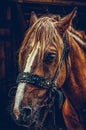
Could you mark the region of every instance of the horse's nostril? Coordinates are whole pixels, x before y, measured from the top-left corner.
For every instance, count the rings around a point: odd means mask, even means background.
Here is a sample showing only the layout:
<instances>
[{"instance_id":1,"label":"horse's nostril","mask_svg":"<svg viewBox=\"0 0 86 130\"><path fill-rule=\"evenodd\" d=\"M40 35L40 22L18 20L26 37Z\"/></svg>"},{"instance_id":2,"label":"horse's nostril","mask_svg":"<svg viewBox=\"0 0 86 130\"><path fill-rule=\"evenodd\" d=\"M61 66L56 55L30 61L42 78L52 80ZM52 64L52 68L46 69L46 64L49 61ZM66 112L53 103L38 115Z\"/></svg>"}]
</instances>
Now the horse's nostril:
<instances>
[{"instance_id":1,"label":"horse's nostril","mask_svg":"<svg viewBox=\"0 0 86 130\"><path fill-rule=\"evenodd\" d=\"M25 107L24 106L23 111L26 116L29 116L31 113L31 108L29 107Z\"/></svg>"}]
</instances>

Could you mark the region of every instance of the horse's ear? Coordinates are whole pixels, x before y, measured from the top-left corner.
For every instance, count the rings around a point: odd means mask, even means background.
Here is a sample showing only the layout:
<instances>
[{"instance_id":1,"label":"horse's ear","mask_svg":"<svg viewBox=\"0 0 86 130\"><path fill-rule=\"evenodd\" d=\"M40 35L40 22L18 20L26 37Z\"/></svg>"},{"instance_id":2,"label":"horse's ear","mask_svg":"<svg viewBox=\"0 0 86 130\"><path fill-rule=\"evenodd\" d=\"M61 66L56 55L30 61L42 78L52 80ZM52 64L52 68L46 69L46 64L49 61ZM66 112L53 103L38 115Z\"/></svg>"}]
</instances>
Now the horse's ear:
<instances>
[{"instance_id":1,"label":"horse's ear","mask_svg":"<svg viewBox=\"0 0 86 130\"><path fill-rule=\"evenodd\" d=\"M66 16L62 18L58 23L57 21L57 26L56 24L58 31L59 29L60 34L63 35L64 33L72 23L72 21L76 15L77 9L78 8L74 8L72 12Z\"/></svg>"},{"instance_id":2,"label":"horse's ear","mask_svg":"<svg viewBox=\"0 0 86 130\"><path fill-rule=\"evenodd\" d=\"M33 10L31 13L30 22L29 26L32 26L37 20L38 19L37 16Z\"/></svg>"}]
</instances>

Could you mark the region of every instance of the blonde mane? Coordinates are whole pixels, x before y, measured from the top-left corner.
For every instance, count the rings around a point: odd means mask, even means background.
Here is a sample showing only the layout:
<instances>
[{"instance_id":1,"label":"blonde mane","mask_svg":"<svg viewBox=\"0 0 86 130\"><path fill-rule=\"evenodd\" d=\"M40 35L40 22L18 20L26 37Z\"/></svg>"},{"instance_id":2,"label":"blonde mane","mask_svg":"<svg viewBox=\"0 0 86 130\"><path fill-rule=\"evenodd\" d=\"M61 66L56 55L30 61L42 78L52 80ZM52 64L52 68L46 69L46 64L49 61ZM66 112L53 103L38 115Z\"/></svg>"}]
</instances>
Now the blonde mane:
<instances>
[{"instance_id":1,"label":"blonde mane","mask_svg":"<svg viewBox=\"0 0 86 130\"><path fill-rule=\"evenodd\" d=\"M52 43L55 44L56 48L58 49L59 46L61 48L62 47L61 42L62 44L61 38L56 29L54 25L54 24L56 21L55 19L47 17L43 17L39 19L38 19L36 23L34 24L33 25L27 32L25 37L22 43L22 45L20 49L19 56L19 66L21 70L23 70L25 66L27 58L34 48L36 49L36 47L39 41L40 43L40 49L39 54L37 58L40 60L40 58L42 62L44 55L44 54L46 50L47 46L51 45ZM57 52L60 58L61 52L60 54L58 50ZM57 44L58 43L60 44Z\"/></svg>"}]
</instances>

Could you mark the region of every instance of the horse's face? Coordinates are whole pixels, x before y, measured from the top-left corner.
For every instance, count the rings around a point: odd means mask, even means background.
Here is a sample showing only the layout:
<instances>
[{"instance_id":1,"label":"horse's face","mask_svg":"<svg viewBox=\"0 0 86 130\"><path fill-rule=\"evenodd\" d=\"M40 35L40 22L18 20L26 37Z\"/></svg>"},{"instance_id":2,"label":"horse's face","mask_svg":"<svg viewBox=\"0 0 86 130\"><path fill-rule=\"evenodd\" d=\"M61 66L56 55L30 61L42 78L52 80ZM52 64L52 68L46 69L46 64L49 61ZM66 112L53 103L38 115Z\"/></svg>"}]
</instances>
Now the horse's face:
<instances>
[{"instance_id":1,"label":"horse's face","mask_svg":"<svg viewBox=\"0 0 86 130\"><path fill-rule=\"evenodd\" d=\"M47 79L53 80L61 58L64 46L63 45L62 37L59 32L58 34L56 23L60 25L61 22L62 25L62 20L59 24L58 23L54 18L44 17L45 18L40 18L30 29L27 33L22 45L21 50L20 48L19 61L20 67L21 67L23 72L28 72L31 74L33 73L39 76L49 78ZM39 119L40 121L42 117L43 119L43 116L42 114L40 118L40 114L41 110L43 114L47 110L47 106L46 105L49 94L49 90L45 88L41 88L34 84L23 83L19 83L18 86L16 94L14 106L13 111L14 117L16 121L20 124L28 126L32 126L30 125L35 124L37 125ZM65 63L63 63L61 71L59 75L57 84L60 86L62 85L65 79L66 75L65 67ZM71 13L70 16L71 17L72 17ZM59 30L59 26L58 27L58 31Z\"/></svg>"}]
</instances>

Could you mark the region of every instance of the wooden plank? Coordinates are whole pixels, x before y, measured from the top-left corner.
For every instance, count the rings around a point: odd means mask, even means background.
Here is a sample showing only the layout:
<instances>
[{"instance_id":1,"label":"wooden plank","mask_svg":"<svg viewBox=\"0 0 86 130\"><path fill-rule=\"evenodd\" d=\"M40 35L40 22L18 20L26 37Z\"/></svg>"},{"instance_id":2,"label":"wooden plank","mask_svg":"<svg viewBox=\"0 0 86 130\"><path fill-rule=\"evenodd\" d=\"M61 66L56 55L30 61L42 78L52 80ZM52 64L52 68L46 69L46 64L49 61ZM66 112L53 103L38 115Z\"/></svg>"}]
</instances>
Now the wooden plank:
<instances>
[{"instance_id":1,"label":"wooden plank","mask_svg":"<svg viewBox=\"0 0 86 130\"><path fill-rule=\"evenodd\" d=\"M50 4L63 5L68 5L66 6L71 5L73 5L76 6L74 5L79 6L86 6L86 2L85 2L82 0L83 1L77 0L79 1L75 0L77 1L73 0L69 0L71 1L65 0L12 0L14 1L22 3L22 2L27 3L38 3L42 4L40 3L46 4Z\"/></svg>"}]
</instances>

